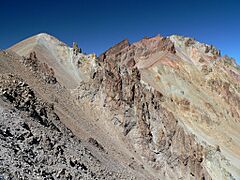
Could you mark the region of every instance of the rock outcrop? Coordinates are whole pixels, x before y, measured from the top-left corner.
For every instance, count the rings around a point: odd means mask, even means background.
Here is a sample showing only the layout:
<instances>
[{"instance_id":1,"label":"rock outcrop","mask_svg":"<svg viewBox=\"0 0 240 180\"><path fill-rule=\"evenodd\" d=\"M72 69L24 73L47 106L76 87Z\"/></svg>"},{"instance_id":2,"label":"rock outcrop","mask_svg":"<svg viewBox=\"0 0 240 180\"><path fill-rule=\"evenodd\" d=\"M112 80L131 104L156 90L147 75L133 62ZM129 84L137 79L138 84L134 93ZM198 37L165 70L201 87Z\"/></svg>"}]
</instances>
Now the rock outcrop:
<instances>
[{"instance_id":1,"label":"rock outcrop","mask_svg":"<svg viewBox=\"0 0 240 180\"><path fill-rule=\"evenodd\" d=\"M140 72L136 66L136 62L135 57L147 56L151 55L155 52L162 51L169 53L175 53L174 45L166 38L157 37L158 40L149 40L154 44L150 44L144 40L136 44L130 45L126 39L107 51L99 57L99 67L89 84L91 85L82 85L81 87L91 86L87 93L90 95L93 91L95 97L89 97L96 100L98 104L97 98L102 99L104 108L111 109L112 114L123 115L119 119L123 133L131 143L136 152L141 155L145 162L149 164L152 168L158 172L159 176L165 179L179 179L177 178L190 179L196 177L202 179L210 179L210 177L202 165L205 153L203 148L200 144L196 142L193 135L186 133L172 113L162 106L161 102L165 101L165 97L159 92L141 82L141 76ZM87 94L84 88L79 94Z\"/></svg>"},{"instance_id":2,"label":"rock outcrop","mask_svg":"<svg viewBox=\"0 0 240 180\"><path fill-rule=\"evenodd\" d=\"M169 179L180 178L187 179L196 177L206 179L211 178L215 179L224 178L233 179L239 176L239 145L238 141L239 135L235 134L239 126L239 67L227 57L221 57L220 52L212 46L199 43L193 39L178 36L164 37L157 36L153 38L146 38L138 42L130 44L125 40L114 46L99 57L91 80L82 84L77 91L79 101L84 103L91 102L90 107L100 108L100 113L107 112L102 118L107 117L117 128L127 138L122 138L131 144L133 148L150 167L157 171L156 176ZM219 155L213 156L214 152Z\"/></svg>"}]
</instances>

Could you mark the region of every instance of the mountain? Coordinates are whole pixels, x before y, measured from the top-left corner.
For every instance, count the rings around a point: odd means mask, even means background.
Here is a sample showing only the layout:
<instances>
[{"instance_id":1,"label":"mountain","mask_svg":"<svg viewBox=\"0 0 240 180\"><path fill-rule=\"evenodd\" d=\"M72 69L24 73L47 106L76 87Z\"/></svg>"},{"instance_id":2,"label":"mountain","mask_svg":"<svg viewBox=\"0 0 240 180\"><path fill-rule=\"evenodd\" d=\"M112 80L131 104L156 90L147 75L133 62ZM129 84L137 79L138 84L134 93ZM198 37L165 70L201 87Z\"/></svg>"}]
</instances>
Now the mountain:
<instances>
[{"instance_id":1,"label":"mountain","mask_svg":"<svg viewBox=\"0 0 240 180\"><path fill-rule=\"evenodd\" d=\"M77 65L77 60L83 57L80 53L79 56L80 57L76 57L77 59L73 59L73 55L74 51L64 43L60 41L54 37L49 35L45 33L42 33L35 36L29 38L11 47L10 49L16 53L21 56L28 56L31 52L35 52L38 56L38 59L41 59L41 62L45 62L46 63L50 66L54 68L56 78L63 84L67 87L72 88L77 87L77 86L81 80L85 78L81 71L78 70ZM91 57L94 55L88 55ZM86 58L85 55L84 58Z\"/></svg>"},{"instance_id":2,"label":"mountain","mask_svg":"<svg viewBox=\"0 0 240 180\"><path fill-rule=\"evenodd\" d=\"M98 57L93 54L85 55L75 43L73 47L68 46L54 37L45 33L41 33L25 40L0 53L0 108L2 116L0 120L1 160L0 172L4 177L16 179L23 178L33 179L37 178L68 179L214 179L239 179L240 173L240 69L233 59L221 55L220 51L211 45L198 42L191 38L174 35L167 37L158 36L150 38L145 38L131 45L126 39L112 47Z\"/></svg>"}]
</instances>

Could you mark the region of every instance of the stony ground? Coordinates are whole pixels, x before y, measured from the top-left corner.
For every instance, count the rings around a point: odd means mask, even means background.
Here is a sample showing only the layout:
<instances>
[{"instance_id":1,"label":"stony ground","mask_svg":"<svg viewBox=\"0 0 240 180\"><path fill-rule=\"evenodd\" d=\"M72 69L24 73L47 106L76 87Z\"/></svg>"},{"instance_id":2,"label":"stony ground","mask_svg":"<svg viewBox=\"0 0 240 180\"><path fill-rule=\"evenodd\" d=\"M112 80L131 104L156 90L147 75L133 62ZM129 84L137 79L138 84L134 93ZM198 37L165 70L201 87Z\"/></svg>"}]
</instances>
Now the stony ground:
<instances>
[{"instance_id":1,"label":"stony ground","mask_svg":"<svg viewBox=\"0 0 240 180\"><path fill-rule=\"evenodd\" d=\"M92 138L88 141L96 151L93 153L81 142L80 138L74 136L72 132L62 124L58 116L54 111L54 107L38 98L28 85L18 78L10 74L0 76L0 147L1 151L0 158L0 175L6 179L135 179L129 172L125 174L124 168L114 167L108 168L97 155L99 153L105 154L103 147L97 141Z\"/></svg>"}]
</instances>

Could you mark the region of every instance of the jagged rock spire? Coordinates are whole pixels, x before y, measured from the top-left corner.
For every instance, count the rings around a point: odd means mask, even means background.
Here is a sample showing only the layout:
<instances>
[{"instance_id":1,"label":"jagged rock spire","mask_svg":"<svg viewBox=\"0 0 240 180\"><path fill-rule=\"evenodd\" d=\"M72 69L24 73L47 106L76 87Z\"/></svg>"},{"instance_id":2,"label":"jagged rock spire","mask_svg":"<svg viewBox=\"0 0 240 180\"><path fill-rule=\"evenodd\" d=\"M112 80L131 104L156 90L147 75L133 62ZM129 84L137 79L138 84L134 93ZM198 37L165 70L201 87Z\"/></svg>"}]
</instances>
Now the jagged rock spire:
<instances>
[{"instance_id":1,"label":"jagged rock spire","mask_svg":"<svg viewBox=\"0 0 240 180\"><path fill-rule=\"evenodd\" d=\"M73 42L73 50L74 54L82 53L82 49L77 46L79 45L75 42Z\"/></svg>"}]
</instances>

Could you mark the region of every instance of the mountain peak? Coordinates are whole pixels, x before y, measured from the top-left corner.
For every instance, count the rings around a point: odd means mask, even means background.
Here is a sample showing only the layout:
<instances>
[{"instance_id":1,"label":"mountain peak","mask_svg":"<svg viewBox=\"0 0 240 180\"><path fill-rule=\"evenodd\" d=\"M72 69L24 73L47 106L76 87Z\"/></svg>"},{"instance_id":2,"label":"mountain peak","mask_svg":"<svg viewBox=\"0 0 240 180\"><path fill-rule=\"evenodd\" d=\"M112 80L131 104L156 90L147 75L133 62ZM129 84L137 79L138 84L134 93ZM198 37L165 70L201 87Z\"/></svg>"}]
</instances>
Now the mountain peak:
<instances>
[{"instance_id":1,"label":"mountain peak","mask_svg":"<svg viewBox=\"0 0 240 180\"><path fill-rule=\"evenodd\" d=\"M41 36L42 37L43 36L48 37L49 36L53 36L47 33L43 32L36 35L37 36Z\"/></svg>"},{"instance_id":2,"label":"mountain peak","mask_svg":"<svg viewBox=\"0 0 240 180\"><path fill-rule=\"evenodd\" d=\"M59 41L56 37L47 33L44 32L40 33L39 33L28 38L42 39L54 39Z\"/></svg>"},{"instance_id":3,"label":"mountain peak","mask_svg":"<svg viewBox=\"0 0 240 180\"><path fill-rule=\"evenodd\" d=\"M9 48L11 50L21 56L27 57L33 52L35 53L37 58L42 62L47 64L50 66L55 68L56 77L58 78L60 82L64 84L67 87L75 87L83 79L78 69L77 65L79 57L74 56L86 56L80 53L74 55L74 49L70 47L55 37L46 33L41 33L36 35L35 35L24 40L20 42Z\"/></svg>"},{"instance_id":4,"label":"mountain peak","mask_svg":"<svg viewBox=\"0 0 240 180\"><path fill-rule=\"evenodd\" d=\"M215 47L213 45L209 45L204 43L202 43L198 41L193 38L177 35L173 35L169 36L170 40L174 43L175 47L182 51L190 51L194 49L198 51L200 55L201 54L205 54L212 57L216 57L214 58L221 56L221 54L219 50Z\"/></svg>"}]
</instances>

